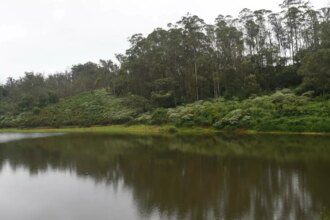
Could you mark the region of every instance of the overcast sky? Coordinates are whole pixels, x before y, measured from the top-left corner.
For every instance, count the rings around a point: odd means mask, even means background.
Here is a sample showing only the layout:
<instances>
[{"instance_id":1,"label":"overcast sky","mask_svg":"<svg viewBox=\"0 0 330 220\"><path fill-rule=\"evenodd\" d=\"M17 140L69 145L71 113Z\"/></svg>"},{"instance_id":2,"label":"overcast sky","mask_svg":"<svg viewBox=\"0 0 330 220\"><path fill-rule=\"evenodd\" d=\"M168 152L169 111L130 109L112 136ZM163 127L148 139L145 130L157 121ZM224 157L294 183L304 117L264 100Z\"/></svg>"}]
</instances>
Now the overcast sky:
<instances>
[{"instance_id":1,"label":"overcast sky","mask_svg":"<svg viewBox=\"0 0 330 220\"><path fill-rule=\"evenodd\" d=\"M74 64L90 61L96 62L100 59L113 59L115 53L124 53L128 46L127 38L133 34L138 33L149 34L155 27L166 27L167 23L175 22L188 12L198 15L206 21L211 23L219 14L236 16L242 8L258 9L262 8L276 10L281 0L0 0L0 82L3 83L10 76L16 78L23 75L25 71L32 71L44 73L52 73L65 70ZM329 4L329 0L310 0L316 8L324 7Z\"/></svg>"}]
</instances>

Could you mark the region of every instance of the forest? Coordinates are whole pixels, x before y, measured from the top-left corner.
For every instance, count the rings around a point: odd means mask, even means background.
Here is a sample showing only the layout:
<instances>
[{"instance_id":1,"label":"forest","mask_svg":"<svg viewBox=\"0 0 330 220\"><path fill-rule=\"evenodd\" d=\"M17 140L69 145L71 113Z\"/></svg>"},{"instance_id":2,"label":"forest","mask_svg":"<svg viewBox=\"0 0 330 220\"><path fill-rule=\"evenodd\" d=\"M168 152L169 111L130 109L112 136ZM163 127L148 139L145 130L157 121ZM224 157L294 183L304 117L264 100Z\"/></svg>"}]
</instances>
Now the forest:
<instances>
[{"instance_id":1,"label":"forest","mask_svg":"<svg viewBox=\"0 0 330 220\"><path fill-rule=\"evenodd\" d=\"M280 4L279 12L263 9L257 10L243 9L237 17L219 15L212 25L195 15L187 14L175 23L168 24L167 28L157 28L147 36L136 34L129 38L130 46L124 54L115 54L118 61L102 60L97 63L74 64L69 71L45 75L41 73L28 72L22 77L18 79L9 78L5 84L0 85L0 127L77 126L134 123L173 124L179 126L213 126L217 128L225 128L229 127L264 130L317 131L330 131L330 6L316 10L307 0L286 0Z\"/></svg>"}]
</instances>

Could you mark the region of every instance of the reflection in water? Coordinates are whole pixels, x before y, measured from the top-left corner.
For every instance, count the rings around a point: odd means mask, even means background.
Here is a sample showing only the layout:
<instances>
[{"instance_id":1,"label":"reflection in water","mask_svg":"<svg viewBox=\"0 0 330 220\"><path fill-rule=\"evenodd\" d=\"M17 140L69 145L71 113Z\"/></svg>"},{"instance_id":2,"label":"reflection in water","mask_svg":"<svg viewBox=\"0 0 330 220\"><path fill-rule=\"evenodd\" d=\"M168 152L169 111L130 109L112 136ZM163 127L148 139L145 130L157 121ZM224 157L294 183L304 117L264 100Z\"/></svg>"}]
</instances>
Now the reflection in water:
<instances>
[{"instance_id":1,"label":"reflection in water","mask_svg":"<svg viewBox=\"0 0 330 220\"><path fill-rule=\"evenodd\" d=\"M41 133L25 133L27 134L19 133L0 133L0 143L4 143L17 140L25 139L40 138L42 137L57 136L62 134L51 133L53 134Z\"/></svg>"},{"instance_id":2,"label":"reflection in water","mask_svg":"<svg viewBox=\"0 0 330 220\"><path fill-rule=\"evenodd\" d=\"M152 219L313 219L317 218L323 208L330 209L330 137L281 136L215 137L145 137L90 135L70 135L18 141L0 144L0 219Z\"/></svg>"}]
</instances>

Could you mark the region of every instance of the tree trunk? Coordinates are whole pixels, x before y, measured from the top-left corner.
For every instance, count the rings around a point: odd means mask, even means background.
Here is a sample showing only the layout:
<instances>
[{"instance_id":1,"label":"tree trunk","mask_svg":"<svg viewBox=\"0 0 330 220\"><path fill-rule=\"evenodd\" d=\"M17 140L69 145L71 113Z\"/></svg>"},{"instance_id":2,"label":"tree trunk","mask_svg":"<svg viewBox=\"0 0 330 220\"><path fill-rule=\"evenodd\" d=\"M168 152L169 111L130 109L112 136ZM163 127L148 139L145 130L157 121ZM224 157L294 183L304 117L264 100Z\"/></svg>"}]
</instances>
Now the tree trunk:
<instances>
[{"instance_id":1,"label":"tree trunk","mask_svg":"<svg viewBox=\"0 0 330 220\"><path fill-rule=\"evenodd\" d=\"M196 97L196 101L199 100L199 96L198 85L198 76L197 67L197 63L195 60L194 64L195 76L195 85Z\"/></svg>"}]
</instances>

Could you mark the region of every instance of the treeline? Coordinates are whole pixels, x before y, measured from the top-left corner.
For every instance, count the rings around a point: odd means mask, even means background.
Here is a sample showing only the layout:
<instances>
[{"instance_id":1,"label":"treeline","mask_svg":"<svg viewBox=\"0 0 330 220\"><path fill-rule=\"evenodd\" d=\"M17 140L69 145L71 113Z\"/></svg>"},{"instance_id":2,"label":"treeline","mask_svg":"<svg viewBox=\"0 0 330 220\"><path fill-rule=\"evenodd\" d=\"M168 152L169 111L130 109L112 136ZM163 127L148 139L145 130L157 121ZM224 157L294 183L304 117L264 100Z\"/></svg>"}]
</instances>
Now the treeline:
<instances>
[{"instance_id":1,"label":"treeline","mask_svg":"<svg viewBox=\"0 0 330 220\"><path fill-rule=\"evenodd\" d=\"M169 24L167 30L157 29L145 38L140 34L135 35L130 39L131 47L126 52L126 56L120 56L121 66L119 74L123 80L121 80L117 90L125 93L129 92L146 97L165 107L172 106L178 103L196 101L201 99L214 98L221 96L230 97L244 97L277 89L300 86L300 92L312 90L318 95L330 92L329 70L330 52L329 48L330 36L330 8L325 8L315 11L308 2L287 0L281 4L282 11L278 13L267 10L252 11L248 9L243 9L237 18L221 15L217 17L214 24L207 24L197 16L187 15L175 24Z\"/></svg>"},{"instance_id":2,"label":"treeline","mask_svg":"<svg viewBox=\"0 0 330 220\"><path fill-rule=\"evenodd\" d=\"M281 12L275 12L263 9L254 11L247 9L243 9L237 18L219 15L216 19L214 24L207 24L200 17L188 14L174 24L169 24L167 29L158 28L146 37L140 34L133 35L129 40L131 45L125 54L116 55L120 65L110 61L101 60L99 64L90 62L73 66L69 72L55 74L45 77L41 74L29 73L17 80L10 78L5 85L0 86L0 114L15 113L37 110L50 104L55 103L61 98L71 96L83 92L104 88L114 95L121 96L132 94L141 96L151 101L157 107L170 107L199 100L221 97L230 97L245 98L255 94L262 94L283 88L295 88L296 93L312 92L315 96L319 95L323 96L329 94L330 90L330 7L315 10L308 2L300 0L285 0L281 5Z\"/></svg>"},{"instance_id":3,"label":"treeline","mask_svg":"<svg viewBox=\"0 0 330 220\"><path fill-rule=\"evenodd\" d=\"M17 80L10 77L5 85L0 86L0 115L11 114L18 114L22 112L33 111L38 111L39 109L58 102L60 98L70 97L80 93L88 91L92 92L97 89L104 88L111 88L115 78L118 77L118 66L109 61L100 60L100 64L89 62L85 64L74 65L69 72L53 74L45 78L42 74L30 73L25 73L25 76Z\"/></svg>"}]
</instances>

